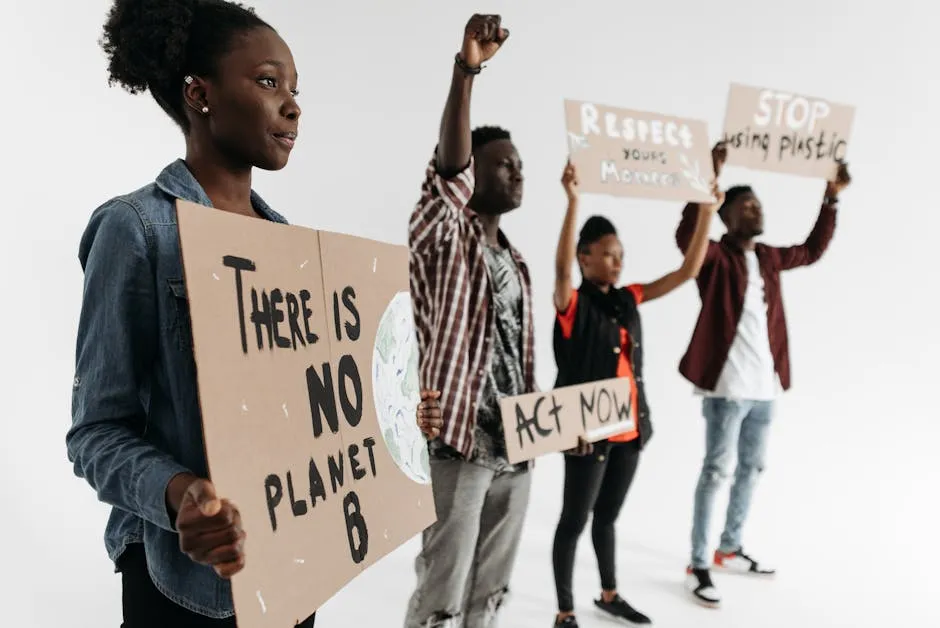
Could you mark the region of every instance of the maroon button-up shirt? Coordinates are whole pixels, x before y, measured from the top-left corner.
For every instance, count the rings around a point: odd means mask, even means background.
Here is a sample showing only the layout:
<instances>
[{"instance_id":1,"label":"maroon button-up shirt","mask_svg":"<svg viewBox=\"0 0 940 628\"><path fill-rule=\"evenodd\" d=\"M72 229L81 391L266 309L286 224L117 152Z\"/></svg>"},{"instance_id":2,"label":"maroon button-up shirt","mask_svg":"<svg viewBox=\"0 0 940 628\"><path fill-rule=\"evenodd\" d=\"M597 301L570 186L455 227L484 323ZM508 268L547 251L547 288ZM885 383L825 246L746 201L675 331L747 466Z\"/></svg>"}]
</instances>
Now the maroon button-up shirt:
<instances>
[{"instance_id":1,"label":"maroon button-up shirt","mask_svg":"<svg viewBox=\"0 0 940 628\"><path fill-rule=\"evenodd\" d=\"M709 243L705 260L697 279L702 306L688 349L680 362L679 372L699 389L710 391L715 389L736 334L743 307L747 281L747 269L744 251L726 235L721 241ZM780 284L780 272L814 263L822 257L834 234L837 212L833 205L823 204L814 227L804 243L787 247L775 247L757 243L755 249L764 283L767 308L769 340L776 371L783 389L788 391L791 381L787 328ZM690 203L685 209L676 234L677 243L683 254L688 249L695 229L698 206Z\"/></svg>"}]
</instances>

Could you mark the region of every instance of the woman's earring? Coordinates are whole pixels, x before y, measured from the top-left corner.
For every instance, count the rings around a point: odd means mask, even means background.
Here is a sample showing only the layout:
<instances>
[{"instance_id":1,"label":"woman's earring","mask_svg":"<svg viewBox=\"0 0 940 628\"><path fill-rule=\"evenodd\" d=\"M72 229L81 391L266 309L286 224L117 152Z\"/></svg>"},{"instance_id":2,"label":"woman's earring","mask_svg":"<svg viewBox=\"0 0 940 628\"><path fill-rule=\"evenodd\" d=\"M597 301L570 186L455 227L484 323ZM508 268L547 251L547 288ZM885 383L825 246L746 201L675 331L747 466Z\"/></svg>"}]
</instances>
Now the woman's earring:
<instances>
[{"instance_id":1,"label":"woman's earring","mask_svg":"<svg viewBox=\"0 0 940 628\"><path fill-rule=\"evenodd\" d=\"M193 78L191 75L187 75L186 77L185 75L184 81L187 85L192 84L194 79Z\"/></svg>"},{"instance_id":2,"label":"woman's earring","mask_svg":"<svg viewBox=\"0 0 940 628\"><path fill-rule=\"evenodd\" d=\"M202 113L204 114L208 114L209 110L210 109L206 106L204 106L201 110Z\"/></svg>"}]
</instances>

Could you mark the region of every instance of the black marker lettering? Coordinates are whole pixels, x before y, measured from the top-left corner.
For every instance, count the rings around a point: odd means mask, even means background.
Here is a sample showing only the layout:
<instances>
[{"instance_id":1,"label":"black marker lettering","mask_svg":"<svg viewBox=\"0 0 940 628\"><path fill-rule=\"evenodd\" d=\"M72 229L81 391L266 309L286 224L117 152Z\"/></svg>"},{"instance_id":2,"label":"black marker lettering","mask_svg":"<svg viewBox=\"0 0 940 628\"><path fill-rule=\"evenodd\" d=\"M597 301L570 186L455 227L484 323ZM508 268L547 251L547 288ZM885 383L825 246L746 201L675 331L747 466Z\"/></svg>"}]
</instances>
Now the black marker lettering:
<instances>
[{"instance_id":1,"label":"black marker lettering","mask_svg":"<svg viewBox=\"0 0 940 628\"><path fill-rule=\"evenodd\" d=\"M557 432L561 435L561 431L560 419L559 414L562 408L558 403L553 394L552 397L552 409L548 413L549 415L554 417Z\"/></svg>"},{"instance_id":2,"label":"black marker lettering","mask_svg":"<svg viewBox=\"0 0 940 628\"><path fill-rule=\"evenodd\" d=\"M305 515L307 512L307 502L303 499L296 501L292 479L292 475L289 470L286 474L286 478L288 491L288 495L291 505L292 511L295 517Z\"/></svg>"},{"instance_id":3,"label":"black marker lettering","mask_svg":"<svg viewBox=\"0 0 940 628\"><path fill-rule=\"evenodd\" d=\"M605 388L603 388L598 392L597 399L597 415L600 423L606 423L610 421L612 410L611 396L609 391ZM603 402L606 398L606 412L602 411Z\"/></svg>"},{"instance_id":4,"label":"black marker lettering","mask_svg":"<svg viewBox=\"0 0 940 628\"><path fill-rule=\"evenodd\" d=\"M305 289L300 291L301 309L304 322L304 330L306 338L308 344L312 345L316 343L319 339L317 335L310 330L310 322L313 312L307 305L307 303L310 299L311 295L309 291Z\"/></svg>"},{"instance_id":5,"label":"black marker lettering","mask_svg":"<svg viewBox=\"0 0 940 628\"><path fill-rule=\"evenodd\" d=\"M279 309L277 305L284 301L283 292L279 289L274 289L271 293L270 301L271 311L271 325L275 342L279 348L291 348L291 343L289 339L281 335L279 328L279 324L285 320L285 313Z\"/></svg>"},{"instance_id":6,"label":"black marker lettering","mask_svg":"<svg viewBox=\"0 0 940 628\"><path fill-rule=\"evenodd\" d=\"M353 357L347 354L341 357L338 366L339 393L340 403L347 422L351 427L355 427L360 423L363 412L363 404L362 385L358 367ZM355 403L350 403L347 388L347 382L351 382L353 388Z\"/></svg>"},{"instance_id":7,"label":"black marker lettering","mask_svg":"<svg viewBox=\"0 0 940 628\"><path fill-rule=\"evenodd\" d=\"M323 432L323 420L324 416L332 433L336 434L339 430L338 418L330 365L325 362L322 366L323 375L322 379L313 366L309 367L306 372L308 394L312 418L312 426L314 437L319 438Z\"/></svg>"},{"instance_id":8,"label":"black marker lettering","mask_svg":"<svg viewBox=\"0 0 940 628\"><path fill-rule=\"evenodd\" d=\"M348 450L348 456L350 464L350 470L354 479L358 481L367 475L366 470L362 468L358 459L359 449L358 445L354 444L350 444Z\"/></svg>"},{"instance_id":9,"label":"black marker lettering","mask_svg":"<svg viewBox=\"0 0 940 628\"><path fill-rule=\"evenodd\" d=\"M373 437L369 437L363 440L363 444L368 451L369 455L370 465L373 477L377 476L376 475L376 467L374 455L373 448L376 443Z\"/></svg>"},{"instance_id":10,"label":"black marker lettering","mask_svg":"<svg viewBox=\"0 0 940 628\"><path fill-rule=\"evenodd\" d=\"M326 502L327 496L324 484L320 473L316 464L315 460L311 457L308 469L308 473L310 488L310 497L311 507L315 508L317 497Z\"/></svg>"},{"instance_id":11,"label":"black marker lettering","mask_svg":"<svg viewBox=\"0 0 940 628\"><path fill-rule=\"evenodd\" d=\"M294 350L297 350L298 340L301 346L306 346L305 337L301 331L299 322L300 312L300 305L297 298L294 294L289 292L286 296L286 300L288 312L288 317L291 340L291 345Z\"/></svg>"},{"instance_id":12,"label":"black marker lettering","mask_svg":"<svg viewBox=\"0 0 940 628\"><path fill-rule=\"evenodd\" d=\"M629 392L626 399L624 402L620 402L617 397L616 392L614 392L613 395L614 403L616 410L617 418L618 422L627 421L630 417L631 404L632 402Z\"/></svg>"},{"instance_id":13,"label":"black marker lettering","mask_svg":"<svg viewBox=\"0 0 940 628\"><path fill-rule=\"evenodd\" d=\"M814 158L812 159L820 160L824 158L828 145L825 141L825 131L820 131L818 138L810 138L807 143L810 147L808 159ZM813 149L815 146L815 152Z\"/></svg>"},{"instance_id":14,"label":"black marker lettering","mask_svg":"<svg viewBox=\"0 0 940 628\"><path fill-rule=\"evenodd\" d=\"M837 160L844 160L847 148L847 142L844 140L840 140L835 143L832 153L833 157Z\"/></svg>"},{"instance_id":15,"label":"black marker lettering","mask_svg":"<svg viewBox=\"0 0 940 628\"><path fill-rule=\"evenodd\" d=\"M520 405L516 404L517 433L519 440L519 445L521 449L524 445L522 433L525 431L533 445L535 442L535 437L532 432L533 428L542 437L550 436L552 432L541 427L538 421L539 408L545 400L544 396L535 401L532 418L527 418L523 410Z\"/></svg>"},{"instance_id":16,"label":"black marker lettering","mask_svg":"<svg viewBox=\"0 0 940 628\"><path fill-rule=\"evenodd\" d=\"M261 291L261 304L259 310L258 293L253 287L252 292L252 313L250 318L251 322L255 324L259 351L264 348L262 329L267 330L268 344L268 348L273 349L273 338L271 308L270 301L266 292Z\"/></svg>"},{"instance_id":17,"label":"black marker lettering","mask_svg":"<svg viewBox=\"0 0 940 628\"><path fill-rule=\"evenodd\" d=\"M763 151L763 158L765 162L768 158L771 139L769 133L752 132L751 127L748 126L736 133L729 134L725 134L725 140L731 148L755 151L759 150Z\"/></svg>"},{"instance_id":18,"label":"black marker lettering","mask_svg":"<svg viewBox=\"0 0 940 628\"><path fill-rule=\"evenodd\" d=\"M780 137L779 144L779 151L778 160L782 160L785 152L791 148L792 142L791 137L784 135Z\"/></svg>"},{"instance_id":19,"label":"black marker lettering","mask_svg":"<svg viewBox=\"0 0 940 628\"><path fill-rule=\"evenodd\" d=\"M344 497L343 506L350 550L352 559L354 563L358 564L364 561L368 551L368 532L366 523L361 513L361 508L358 495L352 491ZM358 546L353 535L354 530L357 532L358 540Z\"/></svg>"},{"instance_id":20,"label":"black marker lettering","mask_svg":"<svg viewBox=\"0 0 940 628\"><path fill-rule=\"evenodd\" d=\"M235 273L236 301L243 353L247 353L247 337L245 317L245 309L242 278L241 274L243 271L254 272L256 269L254 262L248 259L235 256L223 256L223 265L234 269Z\"/></svg>"},{"instance_id":21,"label":"black marker lettering","mask_svg":"<svg viewBox=\"0 0 940 628\"><path fill-rule=\"evenodd\" d=\"M336 458L332 454L328 458L328 465L333 493L336 494L339 488L343 487L344 479L344 456L342 452L339 452Z\"/></svg>"},{"instance_id":22,"label":"black marker lettering","mask_svg":"<svg viewBox=\"0 0 940 628\"><path fill-rule=\"evenodd\" d=\"M361 322L359 313L354 301L356 294L354 288L350 286L344 289L342 297L343 303L347 310L353 317L354 323L345 322L345 328L347 336L350 340L355 342L359 339L361 330Z\"/></svg>"},{"instance_id":23,"label":"black marker lettering","mask_svg":"<svg viewBox=\"0 0 940 628\"><path fill-rule=\"evenodd\" d=\"M333 294L333 303L334 325L334 329L337 341L342 341L341 327L339 303L339 296L335 291Z\"/></svg>"},{"instance_id":24,"label":"black marker lettering","mask_svg":"<svg viewBox=\"0 0 940 628\"><path fill-rule=\"evenodd\" d=\"M277 474L270 474L265 480L266 501L272 528L272 531L276 532L277 526L275 511L283 496L283 490L280 478Z\"/></svg>"},{"instance_id":25,"label":"black marker lettering","mask_svg":"<svg viewBox=\"0 0 940 628\"><path fill-rule=\"evenodd\" d=\"M592 391L590 401L588 401L583 391L579 393L580 399L580 410L582 418L582 425L585 430L587 427L587 417L594 413L594 404L596 391ZM587 409L587 415L585 412Z\"/></svg>"}]
</instances>

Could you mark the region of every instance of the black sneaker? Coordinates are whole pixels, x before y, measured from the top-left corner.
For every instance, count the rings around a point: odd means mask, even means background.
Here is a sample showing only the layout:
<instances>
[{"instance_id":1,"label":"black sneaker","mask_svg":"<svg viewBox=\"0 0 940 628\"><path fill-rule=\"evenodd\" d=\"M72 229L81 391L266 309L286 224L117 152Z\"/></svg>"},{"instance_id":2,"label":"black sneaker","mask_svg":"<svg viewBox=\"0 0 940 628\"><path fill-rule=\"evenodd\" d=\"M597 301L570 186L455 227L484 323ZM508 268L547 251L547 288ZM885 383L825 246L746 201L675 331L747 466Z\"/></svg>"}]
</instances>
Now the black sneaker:
<instances>
[{"instance_id":1,"label":"black sneaker","mask_svg":"<svg viewBox=\"0 0 940 628\"><path fill-rule=\"evenodd\" d=\"M575 617L576 616L571 615L564 618L565 619L559 620L556 616L556 619L552 626L555 628L579 628L579 626Z\"/></svg>"},{"instance_id":2,"label":"black sneaker","mask_svg":"<svg viewBox=\"0 0 940 628\"><path fill-rule=\"evenodd\" d=\"M708 569L696 569L698 568L687 567L687 587L698 602L703 605L710 608L715 608L719 607L721 600L720 596L710 577L710 573Z\"/></svg>"},{"instance_id":3,"label":"black sneaker","mask_svg":"<svg viewBox=\"0 0 940 628\"><path fill-rule=\"evenodd\" d=\"M635 624L652 624L651 620L646 616L635 609L617 594L611 602L605 602L603 598L593 601L598 610L606 616L624 620L627 622Z\"/></svg>"}]
</instances>

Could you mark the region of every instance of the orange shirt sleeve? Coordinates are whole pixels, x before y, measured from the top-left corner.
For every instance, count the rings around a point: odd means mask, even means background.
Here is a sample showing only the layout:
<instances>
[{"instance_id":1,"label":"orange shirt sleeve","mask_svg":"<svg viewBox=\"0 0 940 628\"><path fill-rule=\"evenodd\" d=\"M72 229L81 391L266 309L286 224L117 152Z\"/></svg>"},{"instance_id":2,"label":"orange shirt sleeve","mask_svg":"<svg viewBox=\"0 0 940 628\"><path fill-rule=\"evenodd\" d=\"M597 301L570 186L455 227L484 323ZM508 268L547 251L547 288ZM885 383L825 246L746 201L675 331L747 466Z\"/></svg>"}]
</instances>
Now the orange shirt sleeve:
<instances>
[{"instance_id":1,"label":"orange shirt sleeve","mask_svg":"<svg viewBox=\"0 0 940 628\"><path fill-rule=\"evenodd\" d=\"M640 305L644 299L643 284L631 284L623 289L631 292L635 300L637 305Z\"/></svg>"},{"instance_id":2,"label":"orange shirt sleeve","mask_svg":"<svg viewBox=\"0 0 940 628\"><path fill-rule=\"evenodd\" d=\"M572 291L571 299L567 308L564 312L559 311L555 313L561 328L564 339L570 339L572 335L578 301L579 293L576 289Z\"/></svg>"}]
</instances>

